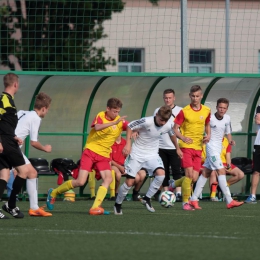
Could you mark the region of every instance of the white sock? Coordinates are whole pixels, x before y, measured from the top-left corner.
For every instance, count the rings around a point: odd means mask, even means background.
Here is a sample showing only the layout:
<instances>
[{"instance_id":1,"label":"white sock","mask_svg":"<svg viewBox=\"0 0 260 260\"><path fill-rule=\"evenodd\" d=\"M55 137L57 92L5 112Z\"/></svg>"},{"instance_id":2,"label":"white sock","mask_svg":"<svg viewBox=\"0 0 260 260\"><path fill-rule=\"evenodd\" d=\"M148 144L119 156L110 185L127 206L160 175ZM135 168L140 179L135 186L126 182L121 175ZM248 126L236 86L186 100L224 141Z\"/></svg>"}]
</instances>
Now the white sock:
<instances>
[{"instance_id":1,"label":"white sock","mask_svg":"<svg viewBox=\"0 0 260 260\"><path fill-rule=\"evenodd\" d=\"M253 198L256 198L256 194L251 194Z\"/></svg>"},{"instance_id":2,"label":"white sock","mask_svg":"<svg viewBox=\"0 0 260 260\"><path fill-rule=\"evenodd\" d=\"M131 185L130 187L124 182L121 186L119 190L118 194L116 198L116 203L118 204L122 204L123 201L127 194L131 188Z\"/></svg>"},{"instance_id":3,"label":"white sock","mask_svg":"<svg viewBox=\"0 0 260 260\"><path fill-rule=\"evenodd\" d=\"M201 193L202 193L204 187L207 181L207 178L206 178L202 175L201 174L197 181L195 189L191 198L192 202L193 201L199 200L197 199L199 198Z\"/></svg>"},{"instance_id":4,"label":"white sock","mask_svg":"<svg viewBox=\"0 0 260 260\"><path fill-rule=\"evenodd\" d=\"M227 195L228 193L231 197L231 194L229 186L227 186Z\"/></svg>"},{"instance_id":5,"label":"white sock","mask_svg":"<svg viewBox=\"0 0 260 260\"><path fill-rule=\"evenodd\" d=\"M37 182L37 178L33 178L35 179L27 179L26 182L27 191L29 196L30 208L34 210L38 209L39 208L38 203L38 199Z\"/></svg>"},{"instance_id":6,"label":"white sock","mask_svg":"<svg viewBox=\"0 0 260 260\"><path fill-rule=\"evenodd\" d=\"M154 179L150 185L148 190L146 194L146 195L148 198L152 198L158 190L162 184L165 177L166 176L155 176Z\"/></svg>"},{"instance_id":7,"label":"white sock","mask_svg":"<svg viewBox=\"0 0 260 260\"><path fill-rule=\"evenodd\" d=\"M234 199L232 199L230 194L228 194L227 188L228 188L227 184L226 177L225 175L219 175L218 178L218 184L220 188L226 199L226 203L228 204Z\"/></svg>"}]
</instances>

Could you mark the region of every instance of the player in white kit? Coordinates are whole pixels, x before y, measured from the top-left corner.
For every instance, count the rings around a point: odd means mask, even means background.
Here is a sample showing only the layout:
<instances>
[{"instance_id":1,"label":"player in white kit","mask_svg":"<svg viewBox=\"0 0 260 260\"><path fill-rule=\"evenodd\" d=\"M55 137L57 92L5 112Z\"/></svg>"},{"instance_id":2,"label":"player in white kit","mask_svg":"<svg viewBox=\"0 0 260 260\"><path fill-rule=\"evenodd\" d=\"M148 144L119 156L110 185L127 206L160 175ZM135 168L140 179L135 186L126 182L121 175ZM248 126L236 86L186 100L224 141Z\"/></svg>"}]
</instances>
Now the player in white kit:
<instances>
[{"instance_id":1,"label":"player in white kit","mask_svg":"<svg viewBox=\"0 0 260 260\"><path fill-rule=\"evenodd\" d=\"M136 174L141 168L145 168L150 176L155 176L147 192L145 197L141 200L142 204L146 206L147 210L151 212L155 212L150 200L161 186L165 176L164 165L158 153L159 145L159 140L162 135L169 135L176 148L178 155L182 158L182 153L178 145L177 140L172 128L171 124L166 124L170 117L172 112L170 107L165 105L160 108L155 116L141 118L141 119L133 121L128 124L127 132L126 145L122 152L128 156L125 162L125 167L127 175L125 181L120 187L114 208L115 215L122 215L121 205L128 192L134 184ZM133 131L138 131L138 136L131 148L131 138Z\"/></svg>"},{"instance_id":2,"label":"player in white kit","mask_svg":"<svg viewBox=\"0 0 260 260\"><path fill-rule=\"evenodd\" d=\"M51 103L51 98L47 94L43 93L39 93L36 97L35 103L33 111L25 111L21 110L17 112L18 122L15 132L16 136L20 138L24 141L28 135L30 138L30 144L35 148L42 151L47 152L51 152L52 148L51 145L42 145L38 140L38 134L42 118L44 118L48 111ZM38 206L37 176L37 172L31 164L27 157L23 154L24 159L28 168L29 173L27 177L26 184L27 191L29 196L30 208L29 212L28 212L30 216L40 216L45 217L52 216L52 214L46 211Z\"/></svg>"},{"instance_id":3,"label":"player in white kit","mask_svg":"<svg viewBox=\"0 0 260 260\"><path fill-rule=\"evenodd\" d=\"M162 186L164 190L168 190L169 183L170 177L170 169L171 167L172 177L175 180L179 179L182 177L181 168L181 161L176 151L176 149L168 135L162 135L159 142L159 155L161 158L163 162L165 170L165 178L162 184ZM175 91L172 89L166 89L163 93L164 104L170 106L172 110L172 114L170 119L168 120L167 124L171 124L173 128L174 124L174 120L179 113L182 109L182 108L176 105L175 104ZM176 195L176 200L179 201L181 200L181 187L176 187L175 191ZM154 116L158 112L159 108L157 108L154 112ZM159 197L160 191L160 190L155 194Z\"/></svg>"},{"instance_id":4,"label":"player in white kit","mask_svg":"<svg viewBox=\"0 0 260 260\"><path fill-rule=\"evenodd\" d=\"M203 166L205 167L197 182L196 187L189 203L196 209L201 209L198 204L198 198L202 191L206 183L208 178L214 169L217 173L219 186L226 198L227 208L229 209L235 207L241 206L244 202L239 202L232 199L230 194L227 191L226 171L221 159L222 141L224 135L226 135L230 145L235 145L235 143L232 139L231 130L232 132L230 117L226 113L228 109L229 104L229 100L225 98L221 98L217 100L216 113L211 115L210 122L211 133L211 137L209 141L206 145L206 152L207 156L205 162Z\"/></svg>"}]
</instances>

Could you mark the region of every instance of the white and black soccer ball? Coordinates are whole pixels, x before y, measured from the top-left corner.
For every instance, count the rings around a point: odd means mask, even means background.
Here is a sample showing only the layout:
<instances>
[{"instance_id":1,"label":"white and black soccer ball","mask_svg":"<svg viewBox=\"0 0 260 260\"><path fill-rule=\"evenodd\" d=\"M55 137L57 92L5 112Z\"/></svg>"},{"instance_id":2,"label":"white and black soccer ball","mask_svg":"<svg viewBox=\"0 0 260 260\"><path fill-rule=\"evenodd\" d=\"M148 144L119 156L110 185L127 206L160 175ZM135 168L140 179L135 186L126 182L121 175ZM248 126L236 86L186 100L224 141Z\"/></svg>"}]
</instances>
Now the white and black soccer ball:
<instances>
[{"instance_id":1,"label":"white and black soccer ball","mask_svg":"<svg viewBox=\"0 0 260 260\"><path fill-rule=\"evenodd\" d=\"M159 197L159 202L163 207L168 208L173 206L175 201L176 201L176 197L174 193L170 191L165 191L161 193Z\"/></svg>"}]
</instances>

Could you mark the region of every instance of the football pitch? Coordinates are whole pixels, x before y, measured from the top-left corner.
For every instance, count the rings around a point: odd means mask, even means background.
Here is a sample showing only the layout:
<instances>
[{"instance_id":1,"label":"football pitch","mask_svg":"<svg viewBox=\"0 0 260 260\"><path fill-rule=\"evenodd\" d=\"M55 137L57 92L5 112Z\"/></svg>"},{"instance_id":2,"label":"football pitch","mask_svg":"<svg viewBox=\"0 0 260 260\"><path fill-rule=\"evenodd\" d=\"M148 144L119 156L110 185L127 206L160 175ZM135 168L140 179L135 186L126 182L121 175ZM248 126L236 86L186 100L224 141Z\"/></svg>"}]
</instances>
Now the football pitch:
<instances>
[{"instance_id":1,"label":"football pitch","mask_svg":"<svg viewBox=\"0 0 260 260\"><path fill-rule=\"evenodd\" d=\"M183 211L180 203L175 203L174 207L168 209L161 207L158 202L152 202L156 212L151 214L140 202L127 201L123 203L123 216L117 216L113 215L113 202L104 200L103 207L110 211L111 215L91 216L86 213L92 204L92 201L78 200L73 202L56 201L52 217L31 217L27 214L29 205L29 201L22 201L17 203L23 213L26 213L24 219L15 219L10 216L10 220L0 220L0 235L1 260L12 260L35 259L39 260L54 259L73 259L77 260L98 259L111 260L115 259L128 260L150 259L148 260L185 259L211 260L218 259L260 259L260 203L253 205L246 204L241 207L227 210L224 202L217 202L201 201L202 210L198 210L191 212ZM40 201L39 205L43 205L45 201Z\"/></svg>"}]
</instances>

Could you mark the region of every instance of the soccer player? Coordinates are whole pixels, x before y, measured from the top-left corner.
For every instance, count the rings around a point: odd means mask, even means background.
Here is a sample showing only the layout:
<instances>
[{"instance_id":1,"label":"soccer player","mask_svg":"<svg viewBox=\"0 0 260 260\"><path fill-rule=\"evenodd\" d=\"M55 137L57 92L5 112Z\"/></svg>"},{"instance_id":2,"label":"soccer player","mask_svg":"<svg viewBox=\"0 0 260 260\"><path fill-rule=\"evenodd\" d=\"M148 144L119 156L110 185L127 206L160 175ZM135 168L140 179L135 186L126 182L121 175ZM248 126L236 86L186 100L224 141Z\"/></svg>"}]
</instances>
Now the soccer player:
<instances>
[{"instance_id":1,"label":"soccer player","mask_svg":"<svg viewBox=\"0 0 260 260\"><path fill-rule=\"evenodd\" d=\"M231 175L231 176L227 181L227 192L231 194L229 188L232 185L243 179L244 175L243 171L242 171L237 167L233 164L231 162L231 153L232 147L229 143L228 139L224 136L222 143L222 149L220 157L224 167L225 167L226 171L226 175ZM216 191L218 183L217 180L217 175L216 171L212 171L211 176L210 174L209 184L211 188L211 192L210 197L211 201L219 201L219 200L216 196ZM202 164L204 164L206 157L206 145L203 145L202 158Z\"/></svg>"},{"instance_id":2,"label":"soccer player","mask_svg":"<svg viewBox=\"0 0 260 260\"><path fill-rule=\"evenodd\" d=\"M197 182L196 187L189 203L196 209L202 209L198 204L198 198L202 191L207 181L207 179L214 170L217 172L219 186L226 199L226 206L228 209L241 206L244 202L239 202L232 199L230 194L227 190L226 170L221 160L220 156L222 148L222 140L225 134L230 145L235 145L234 139L232 141L231 128L231 124L230 117L226 113L228 109L229 104L229 100L225 98L221 98L217 100L216 113L211 115L210 122L211 133L211 137L209 141L206 145L206 159L204 164L204 168Z\"/></svg>"},{"instance_id":3,"label":"soccer player","mask_svg":"<svg viewBox=\"0 0 260 260\"><path fill-rule=\"evenodd\" d=\"M25 111L21 110L17 112L18 122L15 132L16 136L20 138L24 142L27 136L30 136L30 143L33 148L49 153L51 152L52 148L50 144L42 145L38 140L38 134L41 122L41 120L45 117L49 110L51 102L51 98L47 94L43 93L39 93L36 97L34 106L34 110L30 111ZM30 162L27 157L23 154L24 159L28 170L28 173L26 182L26 186L29 197L30 206L29 213L30 216L39 216L48 217L53 215L42 208L38 206L37 176L37 172ZM14 196L10 196L10 201L14 199ZM13 201L10 203L14 203Z\"/></svg>"},{"instance_id":4,"label":"soccer player","mask_svg":"<svg viewBox=\"0 0 260 260\"><path fill-rule=\"evenodd\" d=\"M169 183L170 177L170 168L171 166L172 175L174 180L180 179L182 177L181 168L181 162L179 157L176 151L176 149L171 140L169 136L170 135L162 135L159 142L159 155L161 158L163 162L165 171L165 178L162 184L162 186L164 190L168 190ZM166 89L163 93L163 98L165 105L171 106L172 112L171 116L167 123L171 125L173 128L174 122L174 120L182 108L176 105L175 104L175 91L172 89ZM177 187L175 190L176 194L176 197L177 201L181 199L181 187ZM159 108L157 108L154 113L155 116L159 109Z\"/></svg>"},{"instance_id":5,"label":"soccer player","mask_svg":"<svg viewBox=\"0 0 260 260\"><path fill-rule=\"evenodd\" d=\"M19 77L13 73L9 73L4 76L3 80L4 86L4 92L2 92L0 99L0 198L1 198L5 189L10 175L10 171L13 167L17 169L18 174L15 179L13 183L13 189L10 196L9 201L5 203L1 208L16 218L23 218L24 214L16 206L16 196L20 191L25 184L26 178L29 172L24 159L23 155L19 146L23 143L21 139L15 135L15 131L17 124L18 120L17 115L17 110L14 101L14 96L17 92L19 88ZM9 218L0 212L0 219L7 219Z\"/></svg>"},{"instance_id":6,"label":"soccer player","mask_svg":"<svg viewBox=\"0 0 260 260\"><path fill-rule=\"evenodd\" d=\"M220 157L221 155L221 160L226 171L226 175L232 176L227 180L227 192L231 195L229 187L234 184L240 181L244 176L244 172L242 171L235 165L231 163L231 153L232 147L229 143L227 138L225 137L224 136L222 143L222 151ZM217 175L216 171L213 171L210 176L210 187L214 184L212 183L217 183ZM216 196L216 192L215 194L214 191L211 191L211 200L214 201L219 201L213 198L217 197Z\"/></svg>"},{"instance_id":7,"label":"soccer player","mask_svg":"<svg viewBox=\"0 0 260 260\"><path fill-rule=\"evenodd\" d=\"M115 192L117 197L118 192L118 188L120 184L121 176L125 176L126 174L124 165L126 156L124 155L122 151L126 144L126 140L120 135L112 146L112 150L111 157L112 158L111 163L111 167L113 171L114 169L116 181ZM146 171L142 168L137 174L135 178L135 184L133 189L133 193L132 197L134 201L139 201L139 191L141 187L146 176ZM116 196L114 199L109 198L111 199L109 200L116 200ZM134 138L133 135L132 138Z\"/></svg>"},{"instance_id":8,"label":"soccer player","mask_svg":"<svg viewBox=\"0 0 260 260\"><path fill-rule=\"evenodd\" d=\"M256 204L257 202L256 197L256 193L259 182L260 168L260 124L260 105L256 108L255 122L257 125L257 129L258 129L256 138L254 143L253 158L253 171L251 185L251 193L249 197L245 200L245 203L252 204Z\"/></svg>"},{"instance_id":9,"label":"soccer player","mask_svg":"<svg viewBox=\"0 0 260 260\"><path fill-rule=\"evenodd\" d=\"M195 85L191 87L189 95L191 100L191 103L182 109L175 119L174 124L174 131L176 135L179 140L179 145L183 153L183 157L181 162L183 169L184 167L185 175L186 176L176 181L170 180L170 184L173 188L182 186L182 191L183 210L194 210L193 206L189 205L189 198L191 194L191 187L192 183L196 182L198 177L201 166L201 158L202 146L203 142L208 142L210 138L210 128L209 124L210 118L210 108L207 107L201 104L201 102L203 95L201 87L199 85Z\"/></svg>"},{"instance_id":10,"label":"soccer player","mask_svg":"<svg viewBox=\"0 0 260 260\"><path fill-rule=\"evenodd\" d=\"M90 215L97 215L110 214L102 208L101 205L107 193L107 189L112 181L111 166L110 167L111 155L111 147L116 139L127 126L128 122L125 120L126 116L119 117L119 113L122 107L122 102L116 98L110 98L107 102L107 106L106 111L103 111L97 114L91 125L92 128L90 132L80 160L80 170L77 179L73 180L69 180L55 189L50 188L48 192L47 200L46 202L48 209L52 210L54 207L55 198L59 195L71 189L82 186L86 183L88 177L88 173L92 171L93 168L97 169L100 173L103 181L97 192L97 194L93 204L89 212Z\"/></svg>"},{"instance_id":11,"label":"soccer player","mask_svg":"<svg viewBox=\"0 0 260 260\"><path fill-rule=\"evenodd\" d=\"M178 155L181 157L182 153L178 146L177 140L170 124L166 124L171 116L171 108L168 106L162 106L158 111L155 117L154 116L142 118L138 120L133 121L128 125L127 130L126 146L123 150L124 154L128 155L125 162L126 173L127 173L125 182L121 185L114 207L114 215L123 215L121 205L130 188L134 185L136 173L142 168L146 169L150 176L154 175L155 176L145 196L141 201L143 205L145 205L148 211L155 212L155 211L151 204L151 198L157 191L162 184L165 174L163 163L158 153L160 136L167 134L171 136L171 139L177 150ZM131 150L131 138L133 131L138 131L138 138L135 140Z\"/></svg>"}]
</instances>

